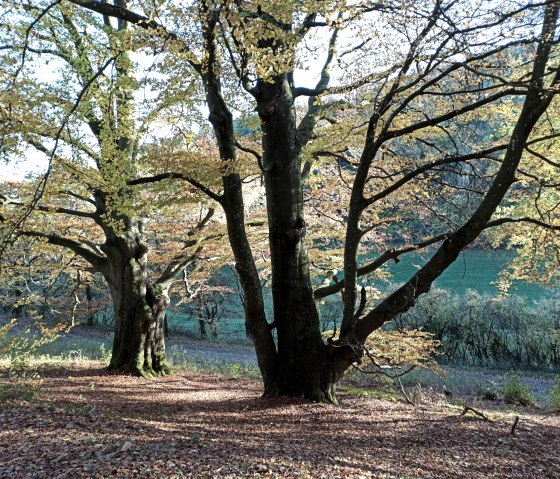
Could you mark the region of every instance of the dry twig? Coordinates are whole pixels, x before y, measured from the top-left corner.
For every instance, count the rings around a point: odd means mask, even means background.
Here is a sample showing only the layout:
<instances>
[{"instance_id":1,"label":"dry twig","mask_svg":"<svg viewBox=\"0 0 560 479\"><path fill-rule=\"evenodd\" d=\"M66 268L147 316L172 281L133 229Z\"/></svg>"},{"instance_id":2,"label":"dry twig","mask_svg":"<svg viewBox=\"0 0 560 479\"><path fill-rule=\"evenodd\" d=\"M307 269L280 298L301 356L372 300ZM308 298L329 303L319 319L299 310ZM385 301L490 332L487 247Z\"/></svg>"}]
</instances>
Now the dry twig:
<instances>
[{"instance_id":1,"label":"dry twig","mask_svg":"<svg viewBox=\"0 0 560 479\"><path fill-rule=\"evenodd\" d=\"M469 406L464 406L464 408L460 415L461 416L462 416L466 415L469 411L489 422L493 422L490 418L483 413Z\"/></svg>"}]
</instances>

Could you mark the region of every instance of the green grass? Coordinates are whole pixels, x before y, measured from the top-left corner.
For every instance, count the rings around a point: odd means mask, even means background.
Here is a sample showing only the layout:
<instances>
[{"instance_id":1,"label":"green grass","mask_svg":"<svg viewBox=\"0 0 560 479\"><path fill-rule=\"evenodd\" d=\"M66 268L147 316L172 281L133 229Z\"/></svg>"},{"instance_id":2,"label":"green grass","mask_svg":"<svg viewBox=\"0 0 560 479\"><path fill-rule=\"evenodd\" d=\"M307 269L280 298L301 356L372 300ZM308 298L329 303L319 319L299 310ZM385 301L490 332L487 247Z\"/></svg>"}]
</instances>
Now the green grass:
<instances>
[{"instance_id":1,"label":"green grass","mask_svg":"<svg viewBox=\"0 0 560 479\"><path fill-rule=\"evenodd\" d=\"M0 383L0 409L2 404L11 403L14 401L20 401L31 402L34 398L39 387L39 381L11 381L7 383Z\"/></svg>"},{"instance_id":2,"label":"green grass","mask_svg":"<svg viewBox=\"0 0 560 479\"><path fill-rule=\"evenodd\" d=\"M560 412L560 376L556 376L554 384L550 391L550 396L549 400L551 409L556 412Z\"/></svg>"},{"instance_id":3,"label":"green grass","mask_svg":"<svg viewBox=\"0 0 560 479\"><path fill-rule=\"evenodd\" d=\"M37 356L48 358L57 358L65 360L72 360L76 361L85 360L104 360L108 358L111 350L111 343L109 339L93 338L70 336L64 336L54 342L41 347L37 352Z\"/></svg>"},{"instance_id":4,"label":"green grass","mask_svg":"<svg viewBox=\"0 0 560 479\"><path fill-rule=\"evenodd\" d=\"M478 248L472 248L464 251L459 257L435 282L435 286L452 291L459 294L463 293L469 288L484 294L495 295L499 293L496 282L502 269L516 256L514 252L502 250L489 250ZM393 275L393 282L399 284L409 279L426 260L418 254L409 254L403 256L398 264L391 263L389 270ZM518 281L512 285L511 292L527 298L537 298L543 294L545 289L536 284Z\"/></svg>"},{"instance_id":5,"label":"green grass","mask_svg":"<svg viewBox=\"0 0 560 479\"><path fill-rule=\"evenodd\" d=\"M340 392L356 396L364 397L368 397L386 400L394 402L398 399L398 393L393 389L386 388L378 389L373 389L365 387L354 386L348 385L344 385L337 387L337 392Z\"/></svg>"},{"instance_id":6,"label":"green grass","mask_svg":"<svg viewBox=\"0 0 560 479\"><path fill-rule=\"evenodd\" d=\"M233 378L237 378L244 377L256 379L260 378L260 373L256 365L247 365L222 361L218 361L199 356L189 353L182 348L175 346L171 346L167 352L167 359L171 367L176 370L184 369L195 372L204 372L218 374L223 374Z\"/></svg>"}]
</instances>

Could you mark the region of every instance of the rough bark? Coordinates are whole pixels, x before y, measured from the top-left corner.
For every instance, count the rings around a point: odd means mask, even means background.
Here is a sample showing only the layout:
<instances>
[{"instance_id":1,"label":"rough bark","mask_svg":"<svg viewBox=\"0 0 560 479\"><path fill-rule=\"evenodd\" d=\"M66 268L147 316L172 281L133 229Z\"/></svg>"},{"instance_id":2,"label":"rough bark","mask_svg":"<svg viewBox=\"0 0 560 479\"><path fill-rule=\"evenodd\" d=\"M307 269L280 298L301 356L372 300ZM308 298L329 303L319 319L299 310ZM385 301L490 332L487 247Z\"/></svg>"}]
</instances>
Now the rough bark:
<instances>
[{"instance_id":1,"label":"rough bark","mask_svg":"<svg viewBox=\"0 0 560 479\"><path fill-rule=\"evenodd\" d=\"M147 283L145 266L137 258L119 254L115 250L111 256L111 277L107 278L110 288L114 312L115 322L113 346L109 369L122 372L146 376L165 374L169 372L165 356L164 321L166 311L169 304L168 298L164 298L156 286Z\"/></svg>"},{"instance_id":2,"label":"rough bark","mask_svg":"<svg viewBox=\"0 0 560 479\"><path fill-rule=\"evenodd\" d=\"M116 233L111 226L104 226L106 241L102 247L107 259L107 267L102 271L109 286L113 305L115 322L113 346L109 369L117 371L145 376L167 374L169 370L165 356L164 321L169 301L166 290L159 285L149 283L147 275L147 259L148 249L142 238L142 224L130 218L121 216L119 222L123 228Z\"/></svg>"}]
</instances>

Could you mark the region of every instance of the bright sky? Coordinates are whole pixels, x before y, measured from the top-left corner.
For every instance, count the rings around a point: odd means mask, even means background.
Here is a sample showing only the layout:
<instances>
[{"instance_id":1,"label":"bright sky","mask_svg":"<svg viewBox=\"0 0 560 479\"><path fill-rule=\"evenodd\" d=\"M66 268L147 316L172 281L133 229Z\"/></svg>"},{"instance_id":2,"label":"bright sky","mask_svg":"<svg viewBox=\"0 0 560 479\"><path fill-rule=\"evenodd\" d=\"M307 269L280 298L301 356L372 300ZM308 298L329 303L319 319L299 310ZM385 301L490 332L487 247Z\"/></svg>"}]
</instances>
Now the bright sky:
<instances>
[{"instance_id":1,"label":"bright sky","mask_svg":"<svg viewBox=\"0 0 560 479\"><path fill-rule=\"evenodd\" d=\"M10 162L8 165L2 163L0 173L0 181L19 181L25 178L26 176L39 171L44 171L48 165L46 158L37 155L34 159L28 158L30 159Z\"/></svg>"}]
</instances>

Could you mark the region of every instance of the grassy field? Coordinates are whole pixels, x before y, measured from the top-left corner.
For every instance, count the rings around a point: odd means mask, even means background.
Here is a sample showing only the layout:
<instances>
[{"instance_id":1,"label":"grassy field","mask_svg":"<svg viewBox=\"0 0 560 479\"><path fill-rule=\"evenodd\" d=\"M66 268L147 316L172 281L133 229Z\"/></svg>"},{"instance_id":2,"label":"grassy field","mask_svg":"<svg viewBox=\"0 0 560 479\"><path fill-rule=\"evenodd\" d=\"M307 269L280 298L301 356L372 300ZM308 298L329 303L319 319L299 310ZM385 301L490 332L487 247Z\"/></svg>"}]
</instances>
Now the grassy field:
<instances>
[{"instance_id":1,"label":"grassy field","mask_svg":"<svg viewBox=\"0 0 560 479\"><path fill-rule=\"evenodd\" d=\"M495 284L499 274L515 256L514 252L502 250L489 250L477 248L466 249L453 264L435 281L435 286L458 293L463 293L468 289L472 289L482 294L495 295L499 292ZM393 275L393 281L398 284L408 279L426 260L419 255L409 255L404 256L398 264L391 263L389 270ZM513 284L510 292L526 298L534 299L542 295L545 289L536 284L518 281Z\"/></svg>"},{"instance_id":2,"label":"grassy field","mask_svg":"<svg viewBox=\"0 0 560 479\"><path fill-rule=\"evenodd\" d=\"M515 254L509 251L501 250L496 251L474 248L464 251L456 262L449 267L435 283L434 286L451 292L456 295L464 295L467 290L473 290L483 295L495 296L499 291L495 283L499 276L500 271L513 259ZM232 295L223 316L218 322L218 339L236 342L242 342L246 341L242 307L237 297ZM397 264L390 262L389 269L392 275L392 280L375 286L383 291L389 291L410 278L426 260L419 255L408 254L402 257L401 261ZM200 335L199 325L195 310L188 312L176 310L172 307L168 316L171 329L197 339ZM536 284L524 282L514 282L510 291L510 295L517 295L527 300L536 300L546 293L546 289ZM267 296L267 303L271 299Z\"/></svg>"}]
</instances>

